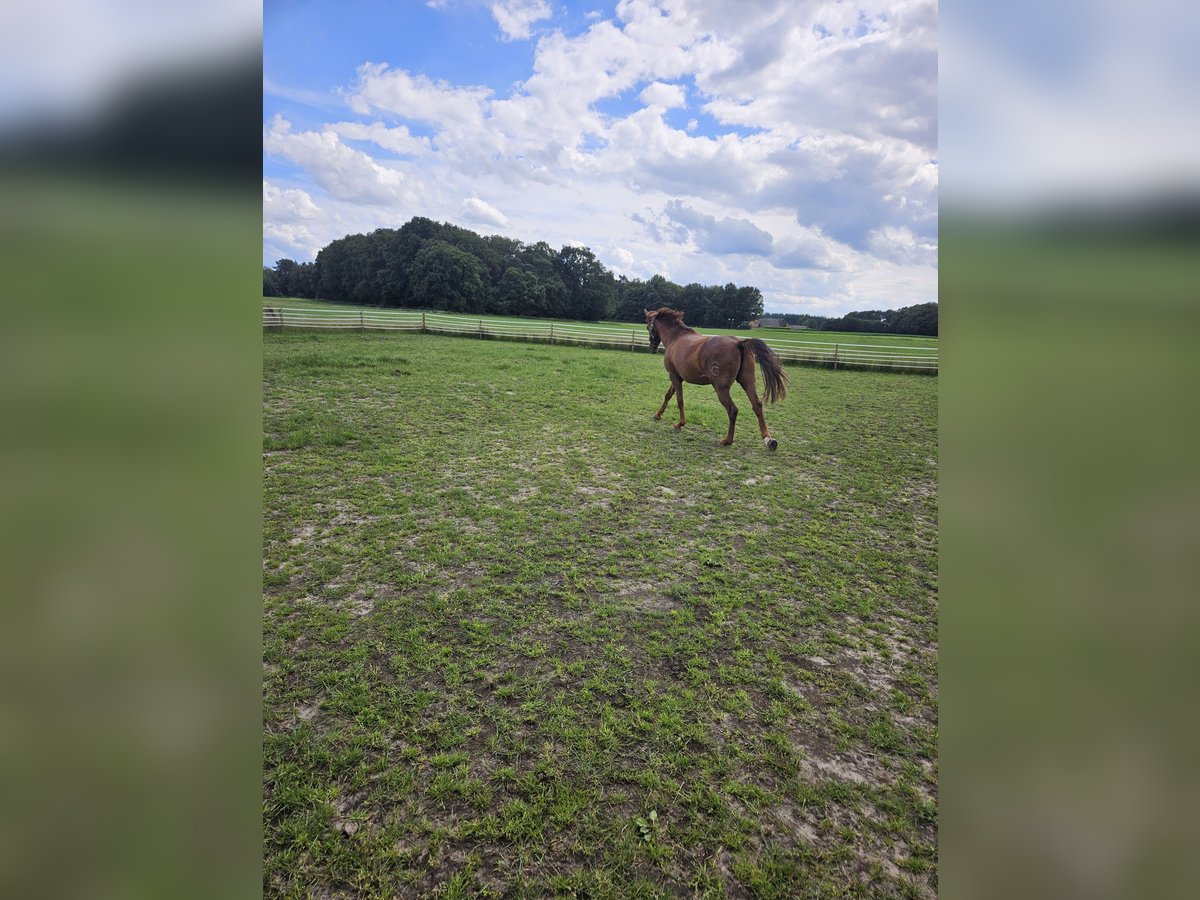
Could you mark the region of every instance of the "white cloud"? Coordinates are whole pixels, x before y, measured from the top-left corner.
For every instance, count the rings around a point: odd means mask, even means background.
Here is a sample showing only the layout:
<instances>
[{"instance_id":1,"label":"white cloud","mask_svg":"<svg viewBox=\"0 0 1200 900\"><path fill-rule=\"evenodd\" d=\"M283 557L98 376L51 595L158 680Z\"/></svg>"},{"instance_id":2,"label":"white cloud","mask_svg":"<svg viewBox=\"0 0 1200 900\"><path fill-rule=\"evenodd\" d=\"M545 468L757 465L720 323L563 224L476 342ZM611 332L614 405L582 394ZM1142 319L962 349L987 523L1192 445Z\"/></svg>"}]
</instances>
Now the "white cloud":
<instances>
[{"instance_id":1,"label":"white cloud","mask_svg":"<svg viewBox=\"0 0 1200 900\"><path fill-rule=\"evenodd\" d=\"M357 69L358 80L353 90L347 93L348 102L353 112L363 115L378 110L409 119L443 125L453 123L478 125L482 122L484 105L492 93L491 89L477 86L455 87L443 81L436 82L424 75L412 75L404 69L391 69L387 63L365 63Z\"/></svg>"},{"instance_id":2,"label":"white cloud","mask_svg":"<svg viewBox=\"0 0 1200 900\"><path fill-rule=\"evenodd\" d=\"M263 198L264 218L291 223L317 219L321 216L321 210L314 202L308 193L300 189L281 189L263 179Z\"/></svg>"},{"instance_id":3,"label":"white cloud","mask_svg":"<svg viewBox=\"0 0 1200 900\"><path fill-rule=\"evenodd\" d=\"M465 221L500 227L508 226L508 218L496 208L479 198L472 197L465 200L460 209L460 215Z\"/></svg>"},{"instance_id":4,"label":"white cloud","mask_svg":"<svg viewBox=\"0 0 1200 900\"><path fill-rule=\"evenodd\" d=\"M318 185L338 199L369 204L391 204L406 199L404 176L400 171L383 166L367 155L344 145L333 131L291 133L291 123L277 115L264 132L263 146L266 152L281 156L304 168Z\"/></svg>"},{"instance_id":5,"label":"white cloud","mask_svg":"<svg viewBox=\"0 0 1200 900\"><path fill-rule=\"evenodd\" d=\"M278 187L263 179L263 216L264 240L271 250L274 258L294 257L307 258L313 256L325 243L314 234L310 227L324 221L324 212L305 190Z\"/></svg>"},{"instance_id":6,"label":"white cloud","mask_svg":"<svg viewBox=\"0 0 1200 900\"><path fill-rule=\"evenodd\" d=\"M921 240L907 227L884 226L869 232L867 246L872 255L879 258L903 264L916 264L936 265L936 246L930 242Z\"/></svg>"},{"instance_id":7,"label":"white cloud","mask_svg":"<svg viewBox=\"0 0 1200 900\"><path fill-rule=\"evenodd\" d=\"M623 248L617 247L612 252L612 257L616 260L618 268L627 272L633 269L636 263L636 258L631 252Z\"/></svg>"},{"instance_id":8,"label":"white cloud","mask_svg":"<svg viewBox=\"0 0 1200 900\"><path fill-rule=\"evenodd\" d=\"M673 84L667 84L657 81L652 83L641 92L640 97L643 103L649 106L666 109L686 106L686 90L683 85Z\"/></svg>"},{"instance_id":9,"label":"white cloud","mask_svg":"<svg viewBox=\"0 0 1200 900\"><path fill-rule=\"evenodd\" d=\"M423 136L419 137L412 135L408 128L402 125L390 127L381 122L374 122L369 124L353 122L338 122L325 126L326 130L330 130L344 139L369 141L384 149L400 154L417 155L426 153L431 150L430 140Z\"/></svg>"},{"instance_id":10,"label":"white cloud","mask_svg":"<svg viewBox=\"0 0 1200 900\"><path fill-rule=\"evenodd\" d=\"M805 269L829 271L844 271L847 267L845 259L840 257L836 249L836 242L808 229L790 233L788 237L777 242L773 261L776 266L786 269Z\"/></svg>"},{"instance_id":11,"label":"white cloud","mask_svg":"<svg viewBox=\"0 0 1200 900\"><path fill-rule=\"evenodd\" d=\"M671 200L664 209L663 214L688 230L699 249L716 255L739 254L768 255L772 250L773 238L770 233L759 228L747 219L726 217L720 219L701 212L677 200Z\"/></svg>"},{"instance_id":12,"label":"white cloud","mask_svg":"<svg viewBox=\"0 0 1200 900\"><path fill-rule=\"evenodd\" d=\"M553 9L547 0L503 0L492 4L491 12L501 30L502 38L507 41L528 39L531 35L531 26L536 22L553 16Z\"/></svg>"}]
</instances>

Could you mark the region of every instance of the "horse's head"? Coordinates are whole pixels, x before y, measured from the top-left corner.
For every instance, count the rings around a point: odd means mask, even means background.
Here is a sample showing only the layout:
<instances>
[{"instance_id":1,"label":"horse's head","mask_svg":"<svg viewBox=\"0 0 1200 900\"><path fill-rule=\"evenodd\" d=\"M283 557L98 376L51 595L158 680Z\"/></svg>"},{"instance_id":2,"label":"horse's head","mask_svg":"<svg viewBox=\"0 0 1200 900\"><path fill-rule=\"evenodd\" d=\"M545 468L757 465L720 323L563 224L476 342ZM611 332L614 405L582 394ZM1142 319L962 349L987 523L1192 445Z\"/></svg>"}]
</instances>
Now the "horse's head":
<instances>
[{"instance_id":1,"label":"horse's head","mask_svg":"<svg viewBox=\"0 0 1200 900\"><path fill-rule=\"evenodd\" d=\"M655 322L657 312L653 312L648 310L644 310L649 338L649 344L652 353L656 353L661 342L661 338L658 333Z\"/></svg>"}]
</instances>

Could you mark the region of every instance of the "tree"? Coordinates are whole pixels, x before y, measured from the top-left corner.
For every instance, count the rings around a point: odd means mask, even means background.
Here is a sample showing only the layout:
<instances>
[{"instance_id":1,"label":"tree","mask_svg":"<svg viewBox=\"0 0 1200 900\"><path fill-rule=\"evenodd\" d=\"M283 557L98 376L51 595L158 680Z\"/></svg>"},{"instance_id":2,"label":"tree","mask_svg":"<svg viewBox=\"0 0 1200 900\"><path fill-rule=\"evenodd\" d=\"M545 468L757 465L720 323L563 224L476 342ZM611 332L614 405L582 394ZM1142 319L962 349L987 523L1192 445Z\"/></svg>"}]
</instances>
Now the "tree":
<instances>
[{"instance_id":1,"label":"tree","mask_svg":"<svg viewBox=\"0 0 1200 900\"><path fill-rule=\"evenodd\" d=\"M938 336L938 305L935 301L921 304L903 308L897 312L894 322L894 329L897 333Z\"/></svg>"},{"instance_id":2,"label":"tree","mask_svg":"<svg viewBox=\"0 0 1200 900\"><path fill-rule=\"evenodd\" d=\"M544 315L546 306L546 290L532 271L513 265L506 270L495 291L493 304L490 311L503 315L524 315L537 316Z\"/></svg>"},{"instance_id":3,"label":"tree","mask_svg":"<svg viewBox=\"0 0 1200 900\"><path fill-rule=\"evenodd\" d=\"M412 300L416 305L457 312L480 312L482 308L485 291L484 272L482 266L474 256L442 240L438 239L427 242L417 254L410 271Z\"/></svg>"},{"instance_id":4,"label":"tree","mask_svg":"<svg viewBox=\"0 0 1200 900\"><path fill-rule=\"evenodd\" d=\"M698 283L690 283L682 288L677 301L678 307L684 314L685 323L696 328L708 325L707 316L706 288Z\"/></svg>"},{"instance_id":5,"label":"tree","mask_svg":"<svg viewBox=\"0 0 1200 900\"><path fill-rule=\"evenodd\" d=\"M607 317L614 300L613 276L599 261L589 248L570 245L565 245L559 252L555 267L569 293L569 317L595 321Z\"/></svg>"},{"instance_id":6,"label":"tree","mask_svg":"<svg viewBox=\"0 0 1200 900\"><path fill-rule=\"evenodd\" d=\"M299 295L295 292L296 273L299 265L293 260L285 258L277 261L275 266L276 284L280 296L287 297L294 297Z\"/></svg>"},{"instance_id":7,"label":"tree","mask_svg":"<svg viewBox=\"0 0 1200 900\"><path fill-rule=\"evenodd\" d=\"M531 245L526 245L521 252L521 265L534 273L545 292L544 311L540 314L547 317L567 317L570 298L570 294L557 268L558 253L543 240Z\"/></svg>"},{"instance_id":8,"label":"tree","mask_svg":"<svg viewBox=\"0 0 1200 900\"><path fill-rule=\"evenodd\" d=\"M378 228L368 234L353 234L331 241L310 264L281 259L271 277L264 274L264 292L273 289L285 296L314 297L379 306L416 306L474 312L484 311L596 320L616 315L624 321L641 321L644 310L666 306L683 309L690 325L724 326L761 315L761 293L754 287L688 285L686 289L657 274L645 282L623 278L618 282L588 247L568 245L556 250L543 241L531 244L499 235L481 236L468 229L415 216L398 229Z\"/></svg>"},{"instance_id":9,"label":"tree","mask_svg":"<svg viewBox=\"0 0 1200 900\"><path fill-rule=\"evenodd\" d=\"M263 296L272 297L281 296L283 295L279 292L276 274L273 269L263 266Z\"/></svg>"}]
</instances>

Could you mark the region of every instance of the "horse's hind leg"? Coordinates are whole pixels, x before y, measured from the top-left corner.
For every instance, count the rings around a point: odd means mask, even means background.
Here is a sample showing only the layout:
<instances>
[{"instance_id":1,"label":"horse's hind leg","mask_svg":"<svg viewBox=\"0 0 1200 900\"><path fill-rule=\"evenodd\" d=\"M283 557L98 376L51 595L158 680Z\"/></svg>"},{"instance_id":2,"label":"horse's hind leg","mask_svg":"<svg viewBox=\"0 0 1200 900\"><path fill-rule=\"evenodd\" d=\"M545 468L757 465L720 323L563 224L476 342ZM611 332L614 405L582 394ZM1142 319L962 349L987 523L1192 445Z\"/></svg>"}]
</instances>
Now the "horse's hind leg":
<instances>
[{"instance_id":1,"label":"horse's hind leg","mask_svg":"<svg viewBox=\"0 0 1200 900\"><path fill-rule=\"evenodd\" d=\"M763 405L757 393L756 382L756 373L754 365L743 365L738 380L750 401L760 427L760 432L766 447L771 450L775 450L778 445L776 440L769 433L763 413Z\"/></svg>"},{"instance_id":2,"label":"horse's hind leg","mask_svg":"<svg viewBox=\"0 0 1200 900\"><path fill-rule=\"evenodd\" d=\"M728 417L728 432L726 436L720 443L725 446L731 445L734 437L734 433L738 410L732 399L729 387L721 387L714 384L714 388L720 401L727 411Z\"/></svg>"}]
</instances>

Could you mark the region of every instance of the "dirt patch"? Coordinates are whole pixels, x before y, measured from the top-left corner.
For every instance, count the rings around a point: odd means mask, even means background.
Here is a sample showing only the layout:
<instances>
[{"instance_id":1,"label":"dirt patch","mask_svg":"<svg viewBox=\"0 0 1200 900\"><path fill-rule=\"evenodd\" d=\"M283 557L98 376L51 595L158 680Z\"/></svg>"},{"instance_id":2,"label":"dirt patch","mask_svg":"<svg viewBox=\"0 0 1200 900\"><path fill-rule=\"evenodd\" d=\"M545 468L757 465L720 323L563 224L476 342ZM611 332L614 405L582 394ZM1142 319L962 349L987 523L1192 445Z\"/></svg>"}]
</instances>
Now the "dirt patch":
<instances>
[{"instance_id":1,"label":"dirt patch","mask_svg":"<svg viewBox=\"0 0 1200 900\"><path fill-rule=\"evenodd\" d=\"M760 484L769 484L774 478L774 476L770 474L764 474L762 475L750 477L742 481L742 484L746 486L754 486Z\"/></svg>"},{"instance_id":2,"label":"dirt patch","mask_svg":"<svg viewBox=\"0 0 1200 900\"><path fill-rule=\"evenodd\" d=\"M656 583L645 581L626 581L614 583L615 594L626 602L630 607L645 612L668 612L678 607L677 603L670 597L662 593Z\"/></svg>"},{"instance_id":3,"label":"dirt patch","mask_svg":"<svg viewBox=\"0 0 1200 900\"><path fill-rule=\"evenodd\" d=\"M820 756L807 746L803 747L805 754L799 763L800 769L807 781L815 782L833 780L863 785L883 783L885 770L861 754L848 752L843 758Z\"/></svg>"},{"instance_id":4,"label":"dirt patch","mask_svg":"<svg viewBox=\"0 0 1200 900\"><path fill-rule=\"evenodd\" d=\"M304 523L296 531L293 537L289 539L288 544L295 546L305 543L311 539L316 532L316 526L310 523Z\"/></svg>"}]
</instances>

